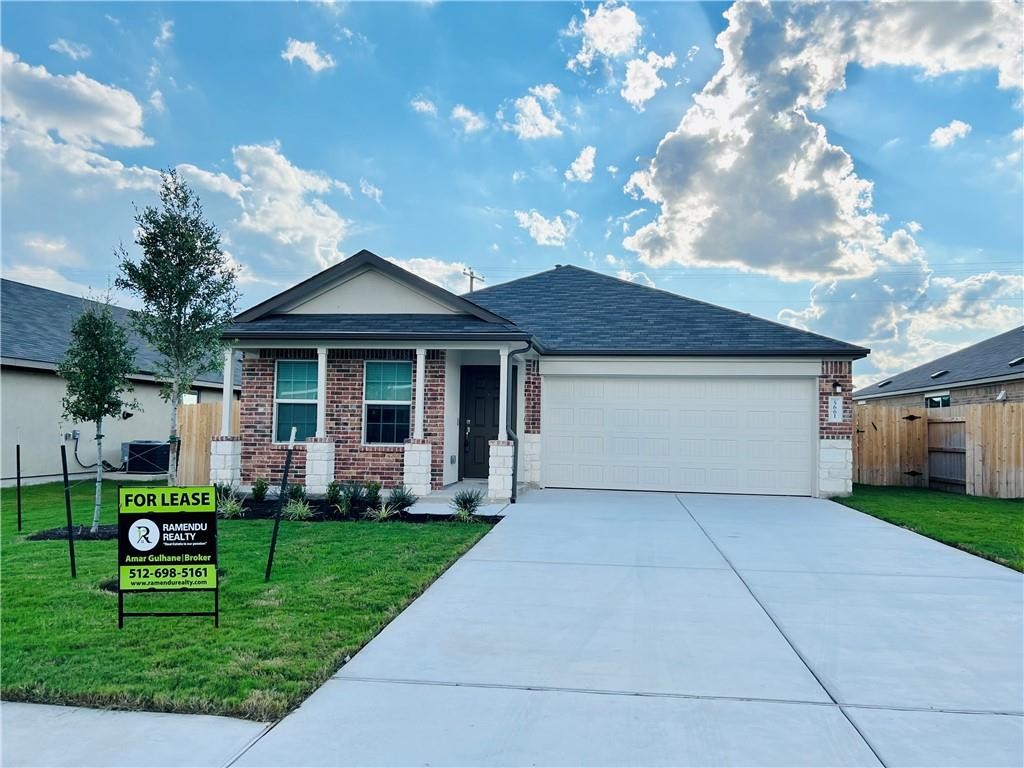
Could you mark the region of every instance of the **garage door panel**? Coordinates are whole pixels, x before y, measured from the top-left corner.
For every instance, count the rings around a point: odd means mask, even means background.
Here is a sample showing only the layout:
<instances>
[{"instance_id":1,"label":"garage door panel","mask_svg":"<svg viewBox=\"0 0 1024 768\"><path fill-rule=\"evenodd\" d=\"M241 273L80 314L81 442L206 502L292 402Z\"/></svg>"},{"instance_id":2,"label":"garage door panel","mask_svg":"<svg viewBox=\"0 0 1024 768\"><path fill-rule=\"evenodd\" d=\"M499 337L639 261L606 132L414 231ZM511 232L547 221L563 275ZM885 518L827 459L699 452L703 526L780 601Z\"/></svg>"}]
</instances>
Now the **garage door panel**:
<instances>
[{"instance_id":1,"label":"garage door panel","mask_svg":"<svg viewBox=\"0 0 1024 768\"><path fill-rule=\"evenodd\" d=\"M542 481L549 486L747 493L810 494L813 488L815 448L813 426L817 417L817 388L814 378L790 379L553 376L544 376L542 403Z\"/></svg>"}]
</instances>

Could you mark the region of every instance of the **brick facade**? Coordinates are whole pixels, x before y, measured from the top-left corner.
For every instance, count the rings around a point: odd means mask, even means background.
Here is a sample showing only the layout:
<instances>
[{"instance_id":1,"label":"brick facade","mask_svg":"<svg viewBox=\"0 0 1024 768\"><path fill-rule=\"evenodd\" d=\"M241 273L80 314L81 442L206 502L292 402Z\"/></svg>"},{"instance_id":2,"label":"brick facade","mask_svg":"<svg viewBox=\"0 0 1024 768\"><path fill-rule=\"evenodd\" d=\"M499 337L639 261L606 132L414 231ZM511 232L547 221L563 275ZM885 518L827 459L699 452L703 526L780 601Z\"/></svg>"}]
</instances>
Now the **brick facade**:
<instances>
[{"instance_id":1,"label":"brick facade","mask_svg":"<svg viewBox=\"0 0 1024 768\"><path fill-rule=\"evenodd\" d=\"M1024 402L1024 379L957 388L956 383L944 388L938 379L932 392L949 392L951 406L997 402L997 397L1002 390L1006 392L1005 402ZM924 407L926 392L899 394L887 397L866 399L866 403L874 405Z\"/></svg>"},{"instance_id":2,"label":"brick facade","mask_svg":"<svg viewBox=\"0 0 1024 768\"><path fill-rule=\"evenodd\" d=\"M823 440L836 439L849 440L852 436L852 416L853 412L852 387L852 363L848 361L824 360L821 364L821 373L818 381L819 403L819 437ZM843 422L828 422L828 407L829 397L835 396L834 385L837 381L842 385L843 409Z\"/></svg>"},{"instance_id":3,"label":"brick facade","mask_svg":"<svg viewBox=\"0 0 1024 768\"><path fill-rule=\"evenodd\" d=\"M335 444L335 477L341 481L376 481L388 488L403 485L404 446L367 446L362 444L363 392L364 361L369 360L408 360L412 365L415 380L415 352L411 350L381 350L331 349L327 358L326 440ZM287 446L273 444L274 377L276 361L280 359L316 359L316 350L263 349L258 356L246 356L242 364L242 392L240 404L240 432L242 440L242 483L250 484L258 477L265 477L275 486L280 480ZM428 349L425 367L424 438L431 443L431 486L436 489L442 486L445 367L445 351ZM296 484L305 484L305 446L301 445L293 454L291 476ZM411 420L415 423L415 405L413 401Z\"/></svg>"},{"instance_id":4,"label":"brick facade","mask_svg":"<svg viewBox=\"0 0 1024 768\"><path fill-rule=\"evenodd\" d=\"M524 387L524 434L541 434L541 379L539 372L539 360L535 359L525 360Z\"/></svg>"}]
</instances>

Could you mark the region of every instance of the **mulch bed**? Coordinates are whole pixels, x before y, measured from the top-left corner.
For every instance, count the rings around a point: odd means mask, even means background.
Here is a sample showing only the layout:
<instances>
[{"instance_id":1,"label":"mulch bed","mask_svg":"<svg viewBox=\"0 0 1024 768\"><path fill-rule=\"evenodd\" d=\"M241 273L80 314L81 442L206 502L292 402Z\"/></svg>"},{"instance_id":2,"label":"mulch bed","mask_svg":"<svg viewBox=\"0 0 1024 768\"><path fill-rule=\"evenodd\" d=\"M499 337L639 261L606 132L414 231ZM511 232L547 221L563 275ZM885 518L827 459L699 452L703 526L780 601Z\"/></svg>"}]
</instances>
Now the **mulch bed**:
<instances>
[{"instance_id":1,"label":"mulch bed","mask_svg":"<svg viewBox=\"0 0 1024 768\"><path fill-rule=\"evenodd\" d=\"M306 522L348 521L365 519L365 505L358 505L349 515L340 516L334 506L321 499L308 499L307 502L314 516ZM272 519L276 513L278 501L274 499L259 501L248 498L243 501L244 519ZM453 513L445 507L445 512L426 513L402 511L382 522L398 522L423 523L453 520ZM474 520L495 524L501 520L501 516L485 515L477 515ZM282 516L282 521L291 522L286 520Z\"/></svg>"},{"instance_id":2,"label":"mulch bed","mask_svg":"<svg viewBox=\"0 0 1024 768\"><path fill-rule=\"evenodd\" d=\"M72 526L74 540L109 540L118 538L118 525L101 525L96 533L91 532L90 527L78 526ZM67 540L67 526L38 531L26 537L30 540Z\"/></svg>"}]
</instances>

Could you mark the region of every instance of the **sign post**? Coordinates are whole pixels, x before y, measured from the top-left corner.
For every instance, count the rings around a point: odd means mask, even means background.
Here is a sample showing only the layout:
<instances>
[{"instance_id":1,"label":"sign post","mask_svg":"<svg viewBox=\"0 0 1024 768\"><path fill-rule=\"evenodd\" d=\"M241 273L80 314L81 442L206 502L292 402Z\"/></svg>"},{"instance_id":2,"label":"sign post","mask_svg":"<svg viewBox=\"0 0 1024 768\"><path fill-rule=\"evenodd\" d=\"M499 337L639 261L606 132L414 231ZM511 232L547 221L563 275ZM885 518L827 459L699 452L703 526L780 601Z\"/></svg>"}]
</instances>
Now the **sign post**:
<instances>
[{"instance_id":1,"label":"sign post","mask_svg":"<svg viewBox=\"0 0 1024 768\"><path fill-rule=\"evenodd\" d=\"M215 628L219 626L219 590L217 572L217 538L215 490L213 486L192 487L120 487L118 493L118 627L123 628L124 617L173 616L213 616ZM160 591L212 591L214 595L214 611L164 612L124 612L124 594L128 592L155 592Z\"/></svg>"}]
</instances>

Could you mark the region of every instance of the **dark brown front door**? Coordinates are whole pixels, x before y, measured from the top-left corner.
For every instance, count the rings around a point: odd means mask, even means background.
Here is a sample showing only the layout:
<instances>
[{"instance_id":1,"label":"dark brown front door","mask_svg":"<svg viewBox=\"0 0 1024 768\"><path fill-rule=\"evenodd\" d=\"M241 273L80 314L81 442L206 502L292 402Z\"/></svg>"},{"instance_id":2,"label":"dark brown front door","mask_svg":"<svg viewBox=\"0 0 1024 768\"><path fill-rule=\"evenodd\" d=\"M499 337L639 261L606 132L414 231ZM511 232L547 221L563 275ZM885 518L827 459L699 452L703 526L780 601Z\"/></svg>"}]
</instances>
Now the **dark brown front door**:
<instances>
[{"instance_id":1,"label":"dark brown front door","mask_svg":"<svg viewBox=\"0 0 1024 768\"><path fill-rule=\"evenodd\" d=\"M461 476L465 478L487 478L489 469L489 441L497 439L499 410L499 368L495 366L463 366L461 381L460 429L462 439Z\"/></svg>"}]
</instances>

